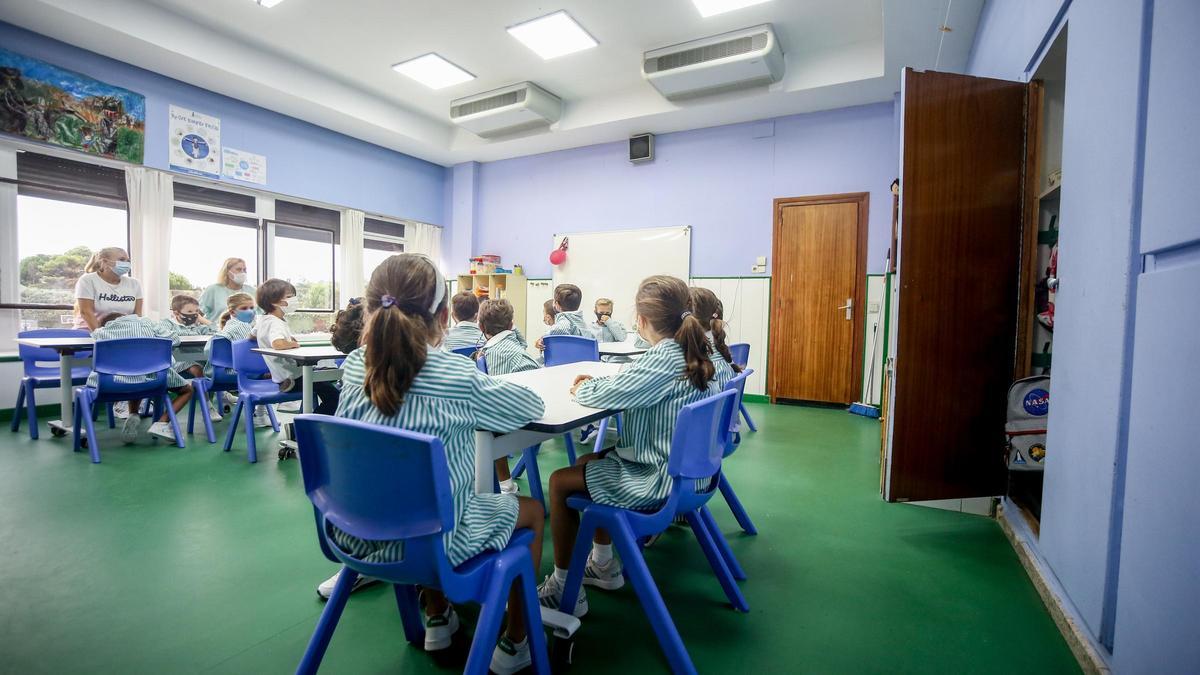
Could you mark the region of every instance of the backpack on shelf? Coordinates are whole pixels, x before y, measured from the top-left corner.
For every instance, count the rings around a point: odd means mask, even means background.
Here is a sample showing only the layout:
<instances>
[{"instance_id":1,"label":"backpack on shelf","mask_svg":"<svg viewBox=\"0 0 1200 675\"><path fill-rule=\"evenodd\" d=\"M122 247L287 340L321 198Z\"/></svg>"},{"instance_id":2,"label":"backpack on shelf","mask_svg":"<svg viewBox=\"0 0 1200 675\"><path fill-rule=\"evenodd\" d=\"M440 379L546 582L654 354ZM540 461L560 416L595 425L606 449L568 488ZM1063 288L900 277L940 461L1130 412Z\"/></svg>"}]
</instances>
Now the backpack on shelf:
<instances>
[{"instance_id":1,"label":"backpack on shelf","mask_svg":"<svg viewBox=\"0 0 1200 675\"><path fill-rule=\"evenodd\" d=\"M1050 397L1050 376L1041 375L1018 380L1011 385L1008 395L1008 407L1006 427L1007 443L1007 466L1010 471L1043 471L1046 452L1046 434L1048 410Z\"/></svg>"}]
</instances>

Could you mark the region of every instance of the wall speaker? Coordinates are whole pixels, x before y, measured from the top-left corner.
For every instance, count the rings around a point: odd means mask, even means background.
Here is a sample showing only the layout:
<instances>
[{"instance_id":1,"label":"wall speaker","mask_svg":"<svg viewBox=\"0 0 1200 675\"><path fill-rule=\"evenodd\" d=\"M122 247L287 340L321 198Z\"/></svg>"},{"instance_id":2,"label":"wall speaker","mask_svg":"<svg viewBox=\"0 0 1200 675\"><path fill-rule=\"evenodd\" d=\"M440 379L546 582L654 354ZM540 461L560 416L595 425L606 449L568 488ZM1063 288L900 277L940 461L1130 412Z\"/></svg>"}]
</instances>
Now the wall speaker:
<instances>
[{"instance_id":1,"label":"wall speaker","mask_svg":"<svg viewBox=\"0 0 1200 675\"><path fill-rule=\"evenodd\" d=\"M629 161L633 163L638 163L647 162L653 160L654 154L654 135L649 133L631 136L629 140Z\"/></svg>"}]
</instances>

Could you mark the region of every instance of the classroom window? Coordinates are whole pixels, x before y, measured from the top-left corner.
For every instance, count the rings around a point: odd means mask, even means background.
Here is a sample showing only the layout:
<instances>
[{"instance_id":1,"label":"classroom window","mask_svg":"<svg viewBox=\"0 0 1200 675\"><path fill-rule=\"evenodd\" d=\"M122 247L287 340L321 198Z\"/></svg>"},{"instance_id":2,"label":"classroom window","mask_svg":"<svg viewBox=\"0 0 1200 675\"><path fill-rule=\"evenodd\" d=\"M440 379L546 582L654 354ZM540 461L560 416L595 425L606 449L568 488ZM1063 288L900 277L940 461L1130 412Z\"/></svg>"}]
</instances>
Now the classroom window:
<instances>
[{"instance_id":1,"label":"classroom window","mask_svg":"<svg viewBox=\"0 0 1200 675\"><path fill-rule=\"evenodd\" d=\"M254 218L209 212L176 206L174 213L169 264L169 286L172 293L187 293L199 296L205 288L216 282L225 260L231 257L239 257L247 262L247 283L255 286L258 282L258 247L259 237L258 220Z\"/></svg>"},{"instance_id":2,"label":"classroom window","mask_svg":"<svg viewBox=\"0 0 1200 675\"><path fill-rule=\"evenodd\" d=\"M294 332L326 332L332 322L335 295L334 272L335 241L334 232L308 227L278 223L273 223L272 270L275 277L287 280L295 286L301 309L288 320Z\"/></svg>"},{"instance_id":3,"label":"classroom window","mask_svg":"<svg viewBox=\"0 0 1200 675\"><path fill-rule=\"evenodd\" d=\"M363 248L363 261L364 283L369 283L370 277L378 266L389 257L405 251L404 243L400 240L377 238L364 235Z\"/></svg>"}]
</instances>

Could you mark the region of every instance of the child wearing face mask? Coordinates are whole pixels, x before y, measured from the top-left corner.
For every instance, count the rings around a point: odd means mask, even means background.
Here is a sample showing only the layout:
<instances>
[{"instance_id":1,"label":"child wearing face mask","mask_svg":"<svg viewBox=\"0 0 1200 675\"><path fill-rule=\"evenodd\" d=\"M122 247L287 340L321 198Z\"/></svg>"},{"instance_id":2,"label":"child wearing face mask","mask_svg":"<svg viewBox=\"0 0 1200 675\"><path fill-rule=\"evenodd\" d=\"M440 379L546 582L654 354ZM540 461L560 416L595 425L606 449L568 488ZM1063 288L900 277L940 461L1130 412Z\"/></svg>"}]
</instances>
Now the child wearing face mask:
<instances>
[{"instance_id":1,"label":"child wearing face mask","mask_svg":"<svg viewBox=\"0 0 1200 675\"><path fill-rule=\"evenodd\" d=\"M247 293L234 293L227 297L225 310L218 316L217 323L218 330L213 333L214 337L224 337L232 343L247 339L251 335L256 315L255 299ZM254 426L259 427L270 426L270 420L264 408L259 406L254 413ZM206 344L204 355L206 363L204 375L212 378L213 368L211 364L212 352L212 339ZM229 411L236 403L236 395L232 392L225 392L222 409ZM231 376L233 373L232 369L228 369Z\"/></svg>"},{"instance_id":2,"label":"child wearing face mask","mask_svg":"<svg viewBox=\"0 0 1200 675\"><path fill-rule=\"evenodd\" d=\"M256 320L255 333L259 348L283 350L299 348L300 344L295 338L285 318L300 308L295 287L283 279L269 279L257 290L257 305L265 313ZM302 370L298 364L288 359L263 355L273 381L279 384L282 392L300 391L302 387ZM332 382L312 382L313 393L317 400L313 413L332 415L337 408L339 392Z\"/></svg>"},{"instance_id":3,"label":"child wearing face mask","mask_svg":"<svg viewBox=\"0 0 1200 675\"><path fill-rule=\"evenodd\" d=\"M174 295L171 304L171 313L169 318L163 320L167 327L177 335L211 335L213 331L213 326L200 312L198 301L192 296L185 294ZM185 359L176 361L174 368L181 376L194 378L204 375L204 369L198 361ZM210 403L208 407L208 413L212 421L220 421L222 417L218 410Z\"/></svg>"}]
</instances>

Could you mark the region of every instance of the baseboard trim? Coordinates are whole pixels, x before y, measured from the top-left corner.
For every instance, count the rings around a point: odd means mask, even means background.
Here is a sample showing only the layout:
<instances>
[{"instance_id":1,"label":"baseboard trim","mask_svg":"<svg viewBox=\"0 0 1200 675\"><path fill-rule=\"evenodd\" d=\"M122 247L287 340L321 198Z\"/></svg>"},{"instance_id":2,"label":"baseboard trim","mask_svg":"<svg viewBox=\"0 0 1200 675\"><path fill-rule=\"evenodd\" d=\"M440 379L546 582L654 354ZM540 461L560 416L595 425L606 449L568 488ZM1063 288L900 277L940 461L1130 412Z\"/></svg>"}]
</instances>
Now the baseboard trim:
<instances>
[{"instance_id":1,"label":"baseboard trim","mask_svg":"<svg viewBox=\"0 0 1200 675\"><path fill-rule=\"evenodd\" d=\"M762 403L770 403L769 397L765 395L743 394L742 398L743 402Z\"/></svg>"},{"instance_id":2,"label":"baseboard trim","mask_svg":"<svg viewBox=\"0 0 1200 675\"><path fill-rule=\"evenodd\" d=\"M58 418L60 408L59 404L46 404L36 406L37 416L40 421L49 420ZM15 408L5 408L0 410L0 421L11 421Z\"/></svg>"},{"instance_id":3,"label":"baseboard trim","mask_svg":"<svg viewBox=\"0 0 1200 675\"><path fill-rule=\"evenodd\" d=\"M1032 534L1027 525L1018 517L1011 519L1007 516L1007 499L1001 501L997 514L997 519L1003 531L1009 540L1048 611L1084 673L1091 675L1111 675L1112 671L1108 659L1108 653L1093 637L1051 570L1032 545Z\"/></svg>"}]
</instances>

